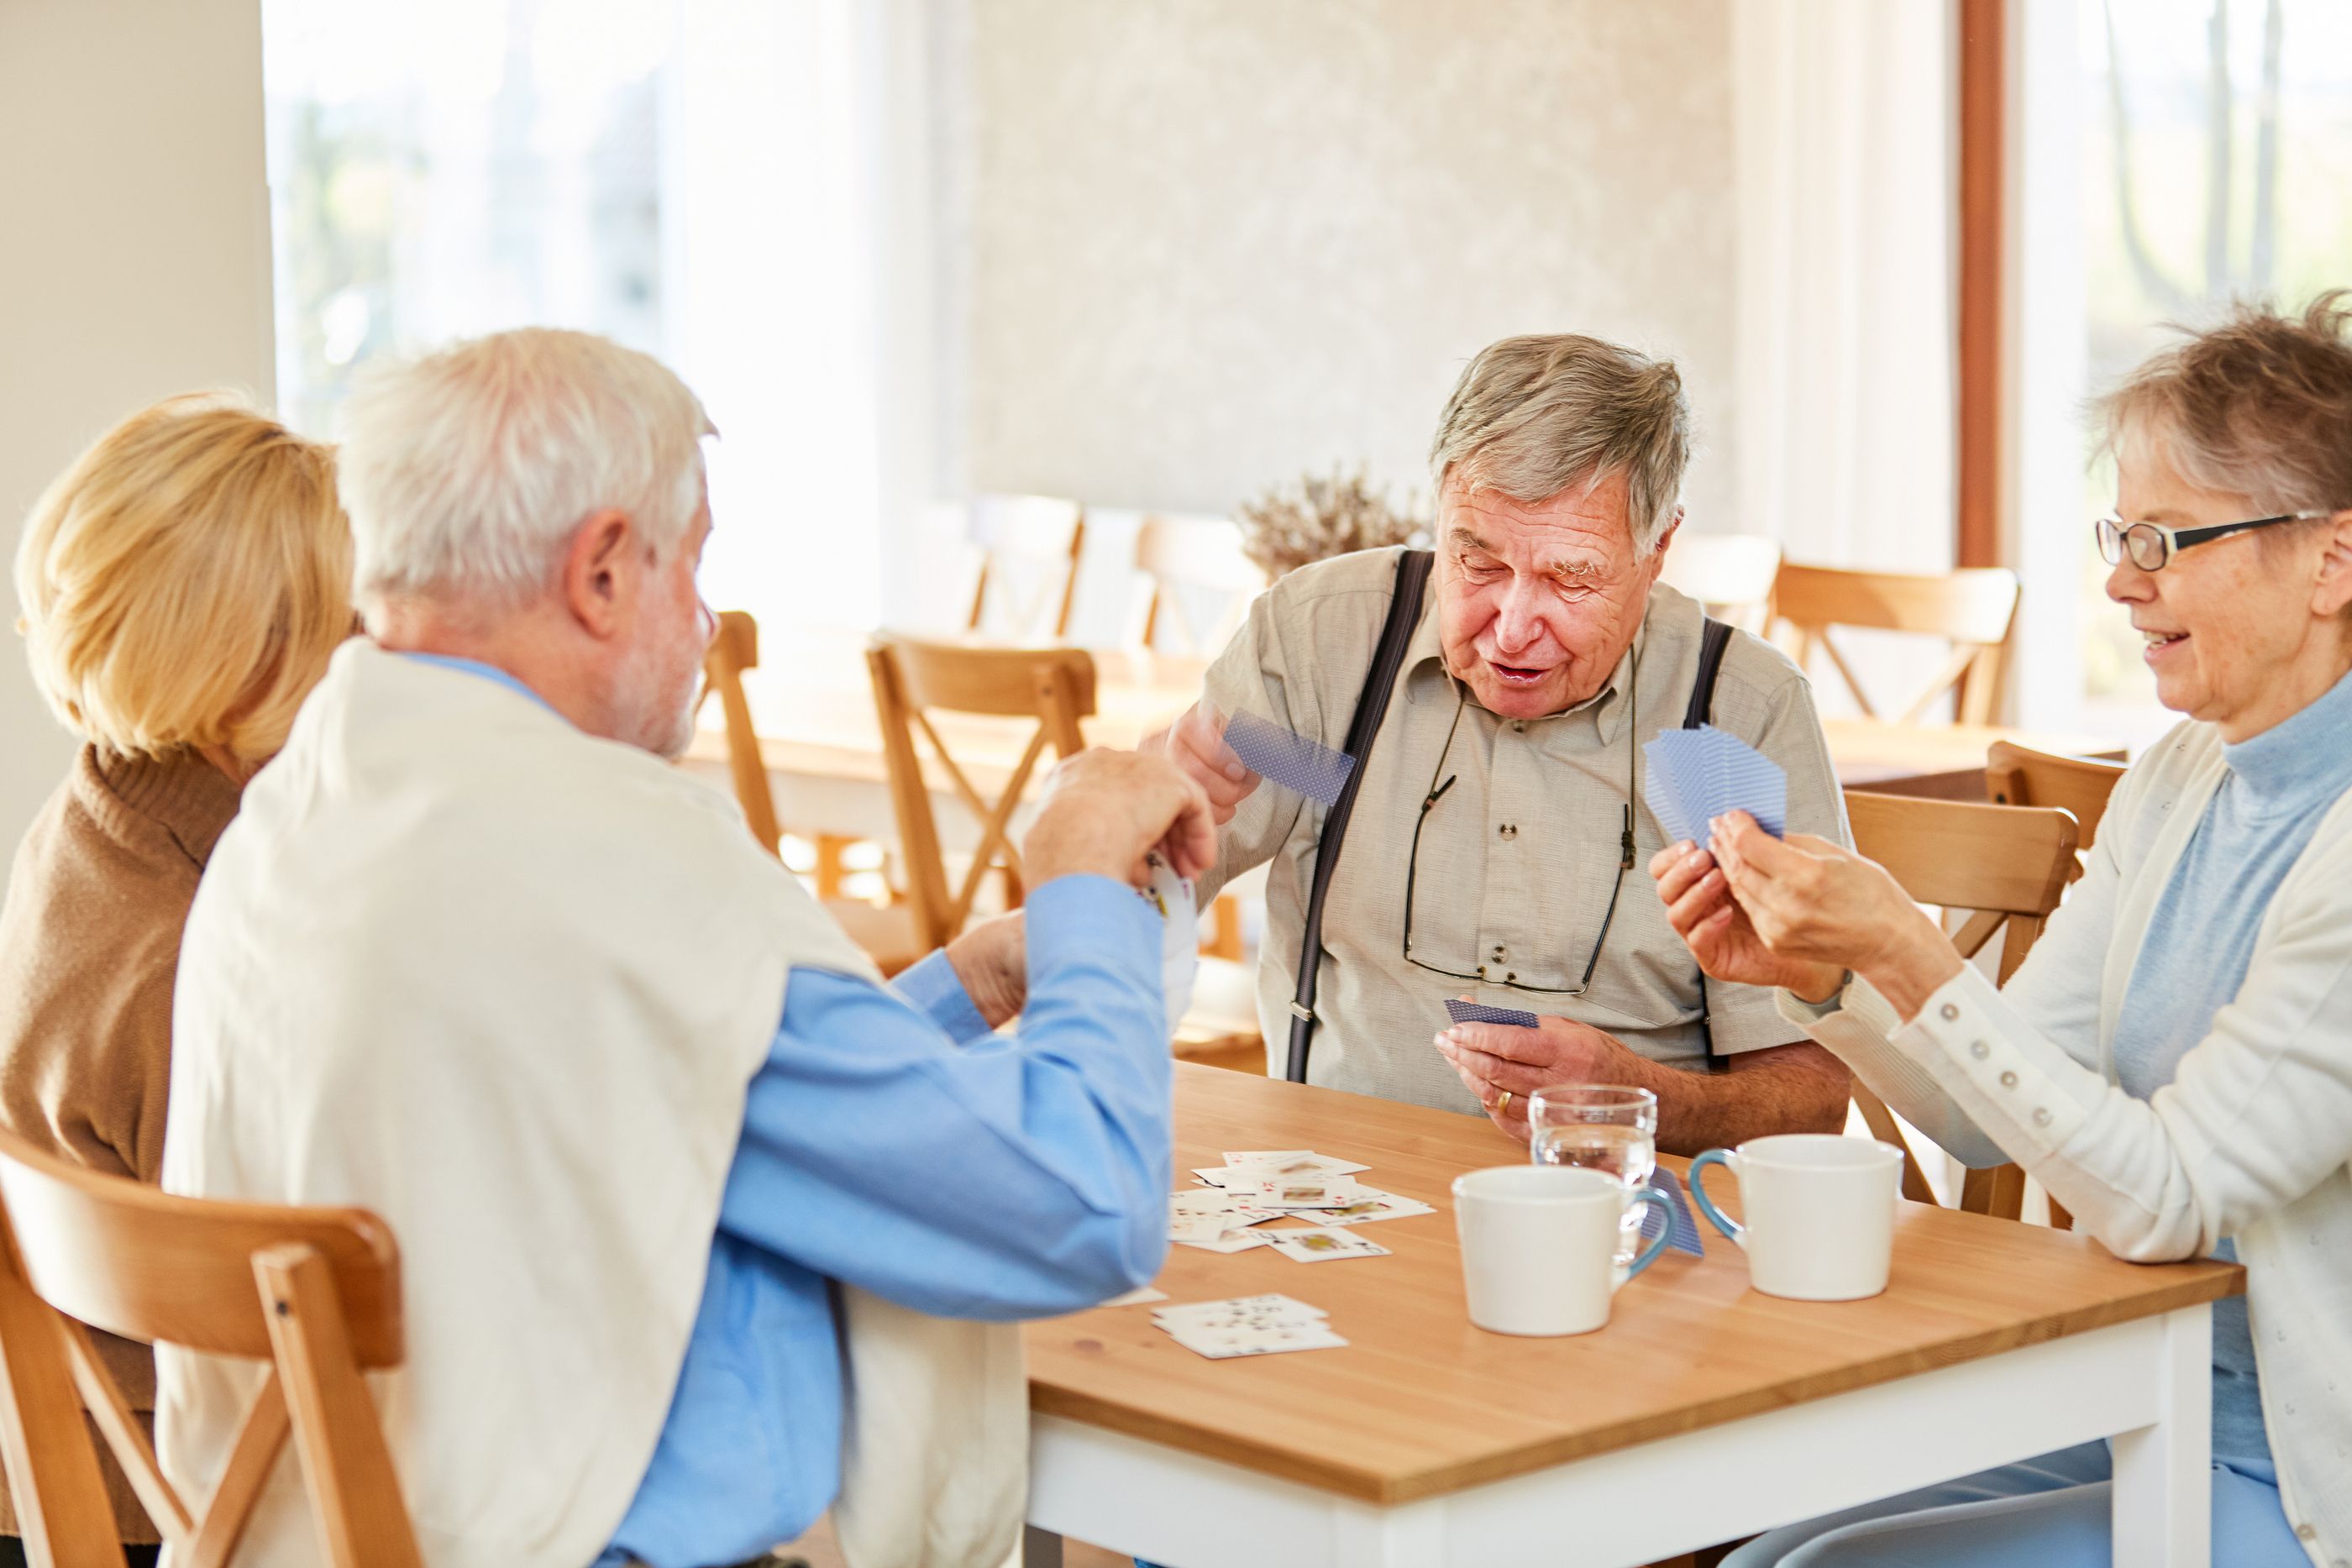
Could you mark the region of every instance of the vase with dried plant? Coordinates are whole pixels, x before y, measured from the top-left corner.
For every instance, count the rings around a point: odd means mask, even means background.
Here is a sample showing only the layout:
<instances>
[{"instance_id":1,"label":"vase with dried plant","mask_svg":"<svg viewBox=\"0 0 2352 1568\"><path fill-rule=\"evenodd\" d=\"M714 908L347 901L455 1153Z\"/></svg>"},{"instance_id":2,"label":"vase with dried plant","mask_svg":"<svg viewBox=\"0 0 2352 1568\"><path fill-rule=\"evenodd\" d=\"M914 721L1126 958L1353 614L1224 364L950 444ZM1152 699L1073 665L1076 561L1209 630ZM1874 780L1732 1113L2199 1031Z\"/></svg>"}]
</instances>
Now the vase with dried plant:
<instances>
[{"instance_id":1,"label":"vase with dried plant","mask_svg":"<svg viewBox=\"0 0 2352 1568\"><path fill-rule=\"evenodd\" d=\"M1391 503L1385 490L1376 490L1360 466L1352 474L1337 468L1328 476L1308 475L1294 485L1276 487L1237 508L1246 556L1272 578L1278 578L1299 566L1352 551L1426 541L1431 525L1413 509L1411 498L1402 508Z\"/></svg>"}]
</instances>

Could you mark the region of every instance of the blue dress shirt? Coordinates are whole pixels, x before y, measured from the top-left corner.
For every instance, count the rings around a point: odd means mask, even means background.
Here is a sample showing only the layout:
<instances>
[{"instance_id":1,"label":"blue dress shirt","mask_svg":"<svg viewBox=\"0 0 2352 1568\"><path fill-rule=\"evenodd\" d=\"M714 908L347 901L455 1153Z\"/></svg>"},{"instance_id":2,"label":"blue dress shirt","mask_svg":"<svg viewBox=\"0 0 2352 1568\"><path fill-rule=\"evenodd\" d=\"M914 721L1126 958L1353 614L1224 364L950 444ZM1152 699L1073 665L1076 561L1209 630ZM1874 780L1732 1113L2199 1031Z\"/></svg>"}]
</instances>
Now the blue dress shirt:
<instances>
[{"instance_id":1,"label":"blue dress shirt","mask_svg":"<svg viewBox=\"0 0 2352 1568\"><path fill-rule=\"evenodd\" d=\"M992 1036L942 953L931 955L887 988L836 973L798 967L789 974L780 1029L749 1090L742 1135L726 1184L705 1288L666 1423L641 1486L600 1563L691 1568L741 1563L805 1531L838 1492L845 1390L830 1281L842 1281L932 1315L1003 1322L1076 1311L1150 1281L1166 1255L1165 1198L1171 1186L1171 1069L1162 997L1160 915L1129 888L1108 878L1075 874L1034 888L1026 904L1028 998L1014 1035ZM472 661L420 655L534 695L509 674Z\"/></svg>"}]
</instances>

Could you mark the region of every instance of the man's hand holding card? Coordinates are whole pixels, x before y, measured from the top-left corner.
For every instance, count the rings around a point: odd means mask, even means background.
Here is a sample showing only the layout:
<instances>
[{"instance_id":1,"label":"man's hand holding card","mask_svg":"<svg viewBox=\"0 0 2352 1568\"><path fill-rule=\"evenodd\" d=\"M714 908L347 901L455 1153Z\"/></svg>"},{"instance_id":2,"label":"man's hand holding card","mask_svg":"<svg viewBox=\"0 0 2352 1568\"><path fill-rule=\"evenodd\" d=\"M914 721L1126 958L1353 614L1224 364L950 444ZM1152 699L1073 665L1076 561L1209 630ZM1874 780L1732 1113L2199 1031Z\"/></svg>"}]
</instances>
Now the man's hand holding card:
<instances>
[{"instance_id":1,"label":"man's hand holding card","mask_svg":"<svg viewBox=\"0 0 2352 1568\"><path fill-rule=\"evenodd\" d=\"M1651 1064L1605 1032L1563 1016L1538 1016L1534 1027L1476 1021L1456 1022L1435 1037L1435 1046L1502 1132L1521 1142L1530 1135L1526 1115L1527 1098L1540 1087L1564 1082L1594 1082L1649 1086L1656 1075Z\"/></svg>"}]
</instances>

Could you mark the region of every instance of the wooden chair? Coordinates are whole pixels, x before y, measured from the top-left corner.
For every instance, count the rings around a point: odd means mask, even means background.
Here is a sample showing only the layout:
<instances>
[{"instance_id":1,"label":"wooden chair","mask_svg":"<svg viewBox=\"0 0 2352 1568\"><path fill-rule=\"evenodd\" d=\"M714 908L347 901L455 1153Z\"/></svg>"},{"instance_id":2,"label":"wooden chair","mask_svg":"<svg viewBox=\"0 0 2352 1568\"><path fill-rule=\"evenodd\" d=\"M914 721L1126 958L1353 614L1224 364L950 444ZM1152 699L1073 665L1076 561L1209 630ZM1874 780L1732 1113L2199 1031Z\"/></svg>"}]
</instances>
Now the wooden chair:
<instances>
[{"instance_id":1,"label":"wooden chair","mask_svg":"<svg viewBox=\"0 0 2352 1568\"><path fill-rule=\"evenodd\" d=\"M719 612L718 632L706 656L704 699L716 693L722 704L731 785L754 838L772 854L780 854L782 836L767 771L743 688L742 673L758 665L758 626L750 613L731 611ZM841 896L844 850L858 841L843 835L820 834L817 838L816 894L827 910L886 975L897 974L929 951L919 944L913 919L908 910Z\"/></svg>"},{"instance_id":2,"label":"wooden chair","mask_svg":"<svg viewBox=\"0 0 2352 1568\"><path fill-rule=\"evenodd\" d=\"M1150 581L1150 594L1137 644L1149 651L1160 647L1164 632L1173 627L1180 644L1174 651L1202 658L1213 657L1242 623L1251 601L1267 586L1266 575L1244 554L1240 528L1227 518L1153 515L1144 518L1137 535L1136 569ZM1204 601L1223 604L1222 612L1204 624L1194 621L1192 611Z\"/></svg>"},{"instance_id":3,"label":"wooden chair","mask_svg":"<svg viewBox=\"0 0 2352 1568\"><path fill-rule=\"evenodd\" d=\"M2061 808L2074 815L2079 829L2078 851L2091 848L2113 789L2126 770L2122 764L2057 755L2035 750L2006 741L1996 741L1988 748L1987 799L1997 804Z\"/></svg>"},{"instance_id":4,"label":"wooden chair","mask_svg":"<svg viewBox=\"0 0 2352 1568\"><path fill-rule=\"evenodd\" d=\"M867 654L916 933L927 948L942 946L961 932L971 915L977 894L992 870L1006 873L1009 903L1019 902L1020 860L1008 826L1049 747L1057 758L1071 756L1086 746L1079 721L1096 712L1096 674L1092 657L1080 648L1023 649L961 643L937 643L886 632L876 636ZM929 716L934 712L1034 719L1036 727L994 801L986 798L950 750ZM961 884L951 891L940 830L917 737L922 737L954 793L981 825L980 841Z\"/></svg>"},{"instance_id":5,"label":"wooden chair","mask_svg":"<svg viewBox=\"0 0 2352 1568\"><path fill-rule=\"evenodd\" d=\"M1783 555L1778 540L1756 535L1694 533L1686 527L1678 531L1668 551L1661 579L1701 604L1709 615L1759 633L1769 620L1772 592Z\"/></svg>"},{"instance_id":6,"label":"wooden chair","mask_svg":"<svg viewBox=\"0 0 2352 1568\"><path fill-rule=\"evenodd\" d=\"M219 1568L228 1562L290 1433L320 1531L324 1560L340 1568L421 1568L422 1560L364 1373L400 1365L405 1355L398 1249L387 1226L366 1210L214 1202L171 1197L126 1178L89 1172L0 1134L0 1446L32 1563L82 1568L124 1563L89 1427L94 1424L183 1568ZM86 1327L268 1365L212 1494L195 1509L165 1480L143 1429L94 1351Z\"/></svg>"},{"instance_id":7,"label":"wooden chair","mask_svg":"<svg viewBox=\"0 0 2352 1568\"><path fill-rule=\"evenodd\" d=\"M1068 634L1085 535L1084 508L1076 501L1037 496L984 496L971 503L969 537L983 554L966 626L969 631L1009 640L1061 639ZM1002 613L991 618L992 602Z\"/></svg>"},{"instance_id":8,"label":"wooden chair","mask_svg":"<svg viewBox=\"0 0 2352 1568\"><path fill-rule=\"evenodd\" d=\"M1885 867L1916 902L1968 915L1951 940L1964 957L1973 957L2000 932L2003 937L1997 974L2004 983L2022 962L2072 878L2077 841L2076 821L2066 810L1935 800L1848 790L1845 798L1856 851ZM2024 1173L2011 1165L1967 1173L1960 1207L2009 1218L2018 1218L2024 1191ZM1874 1135L1905 1149L1904 1195L1917 1201L1935 1202L1910 1146L1884 1102L1857 1083L1853 1098Z\"/></svg>"},{"instance_id":9,"label":"wooden chair","mask_svg":"<svg viewBox=\"0 0 2352 1568\"><path fill-rule=\"evenodd\" d=\"M1801 667L1810 668L1815 648L1824 651L1867 718L1882 716L1830 633L1832 626L1864 628L1942 637L1954 644L1948 661L1901 712L1896 723L1916 724L1948 691L1954 694L1957 720L1962 724L1985 725L1992 721L2003 653L2020 594L2016 574L2001 568L1967 569L1938 576L1879 573L1782 564L1773 589L1773 622L1794 631L1794 657Z\"/></svg>"}]
</instances>

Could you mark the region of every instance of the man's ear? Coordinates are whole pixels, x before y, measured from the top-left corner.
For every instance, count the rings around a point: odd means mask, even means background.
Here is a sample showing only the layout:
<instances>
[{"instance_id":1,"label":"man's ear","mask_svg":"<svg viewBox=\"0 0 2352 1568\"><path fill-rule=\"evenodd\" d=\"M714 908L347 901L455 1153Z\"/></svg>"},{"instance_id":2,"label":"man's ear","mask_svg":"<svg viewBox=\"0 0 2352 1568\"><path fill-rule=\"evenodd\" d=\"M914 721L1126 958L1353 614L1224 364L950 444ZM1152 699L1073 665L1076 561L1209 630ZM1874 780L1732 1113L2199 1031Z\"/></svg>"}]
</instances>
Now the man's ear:
<instances>
[{"instance_id":1,"label":"man's ear","mask_svg":"<svg viewBox=\"0 0 2352 1568\"><path fill-rule=\"evenodd\" d=\"M642 578L642 554L632 519L622 510L607 508L590 515L575 530L563 561L562 584L565 604L583 629L601 641L622 634L633 617Z\"/></svg>"},{"instance_id":2,"label":"man's ear","mask_svg":"<svg viewBox=\"0 0 2352 1568\"><path fill-rule=\"evenodd\" d=\"M1664 558L1685 518L1685 508L1677 504L1664 529L1659 536L1651 552L1654 561L1662 566Z\"/></svg>"},{"instance_id":3,"label":"man's ear","mask_svg":"<svg viewBox=\"0 0 2352 1568\"><path fill-rule=\"evenodd\" d=\"M2335 616L2352 604L2352 508L2336 512L2321 528L2322 547L2313 600L2314 613L2323 616Z\"/></svg>"}]
</instances>

